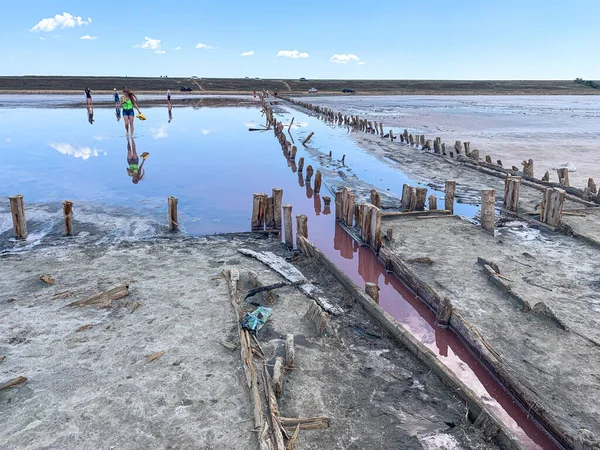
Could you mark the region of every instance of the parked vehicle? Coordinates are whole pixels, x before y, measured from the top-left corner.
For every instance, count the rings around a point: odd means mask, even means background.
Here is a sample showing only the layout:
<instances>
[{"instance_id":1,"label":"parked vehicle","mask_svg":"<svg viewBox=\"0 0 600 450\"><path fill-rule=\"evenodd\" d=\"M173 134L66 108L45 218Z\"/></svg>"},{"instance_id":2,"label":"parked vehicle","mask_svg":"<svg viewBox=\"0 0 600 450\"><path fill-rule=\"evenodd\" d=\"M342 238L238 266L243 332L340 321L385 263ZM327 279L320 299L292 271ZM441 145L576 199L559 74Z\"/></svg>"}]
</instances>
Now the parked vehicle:
<instances>
[{"instance_id":1,"label":"parked vehicle","mask_svg":"<svg viewBox=\"0 0 600 450\"><path fill-rule=\"evenodd\" d=\"M315 87L311 88L310 88L308 92L310 94L316 93L318 92L317 88L313 88Z\"/></svg>"},{"instance_id":2,"label":"parked vehicle","mask_svg":"<svg viewBox=\"0 0 600 450\"><path fill-rule=\"evenodd\" d=\"M355 91L356 90L348 88L343 88L342 91L342 93L353 93L354 95Z\"/></svg>"},{"instance_id":3,"label":"parked vehicle","mask_svg":"<svg viewBox=\"0 0 600 450\"><path fill-rule=\"evenodd\" d=\"M187 92L192 91L192 88L191 88L187 86L181 86L180 89L181 92Z\"/></svg>"},{"instance_id":4,"label":"parked vehicle","mask_svg":"<svg viewBox=\"0 0 600 450\"><path fill-rule=\"evenodd\" d=\"M305 77L301 77L300 79L299 77L299 81L304 82L308 82L308 79L304 78Z\"/></svg>"}]
</instances>

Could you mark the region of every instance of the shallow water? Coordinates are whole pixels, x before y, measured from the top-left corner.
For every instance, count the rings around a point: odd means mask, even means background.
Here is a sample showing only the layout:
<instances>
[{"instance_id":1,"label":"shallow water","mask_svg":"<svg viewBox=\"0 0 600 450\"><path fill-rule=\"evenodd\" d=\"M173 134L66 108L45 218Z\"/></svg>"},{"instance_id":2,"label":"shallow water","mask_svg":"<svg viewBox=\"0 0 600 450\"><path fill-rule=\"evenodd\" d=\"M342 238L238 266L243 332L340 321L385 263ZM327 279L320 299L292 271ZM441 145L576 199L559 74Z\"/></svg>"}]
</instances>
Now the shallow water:
<instances>
[{"instance_id":1,"label":"shallow water","mask_svg":"<svg viewBox=\"0 0 600 450\"><path fill-rule=\"evenodd\" d=\"M388 274L369 249L358 248L334 220L335 210L324 210L321 196L330 194L324 189L319 196L297 176L282 154L272 132L249 132L247 128L258 128L263 121L258 108L198 108L176 105L170 123L166 106L141 107L148 121L136 121L136 153L149 152L143 179L135 185L127 172L128 143L122 121L118 122L113 108L95 107L93 124L89 124L86 107L43 107L52 104L53 99L43 99L38 107L20 103L18 109L0 98L0 120L5 125L0 132L0 195L25 194L27 216L39 222L27 243L34 244L53 228L61 227L60 200L74 200L74 218L95 226L91 232L109 232L114 237L150 237L166 226L166 198L171 195L179 198L179 220L183 231L195 235L249 230L253 192L268 192L275 187L284 188L284 202L294 205L294 215L304 214L309 217L309 238L361 287L366 281L377 282L381 288L381 305L431 349L534 449L531 437L545 449L548 441L526 421L522 412L451 333L434 327L434 315L394 277ZM400 196L404 182L413 183L392 162L381 160L361 150L348 136L346 128L330 125L297 111L284 108L278 118L286 123L295 117L292 135L297 143L312 130L317 137L307 150L299 146L297 158L302 157L317 170L320 166L316 155L332 150L336 159L346 154L345 171ZM0 209L0 233L10 230L10 214L4 204ZM456 205L467 215L474 215L476 205ZM324 170L324 183L330 183L329 172ZM514 420L528 429L520 432Z\"/></svg>"}]
</instances>

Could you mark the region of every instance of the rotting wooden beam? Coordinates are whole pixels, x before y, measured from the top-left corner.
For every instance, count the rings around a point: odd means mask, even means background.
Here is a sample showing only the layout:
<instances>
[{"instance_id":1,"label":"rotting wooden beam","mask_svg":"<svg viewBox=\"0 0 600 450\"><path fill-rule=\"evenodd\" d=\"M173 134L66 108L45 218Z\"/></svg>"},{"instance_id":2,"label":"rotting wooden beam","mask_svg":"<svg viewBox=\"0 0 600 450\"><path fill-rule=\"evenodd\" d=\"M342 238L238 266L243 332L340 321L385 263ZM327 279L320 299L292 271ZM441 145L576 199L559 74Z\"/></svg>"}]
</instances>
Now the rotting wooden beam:
<instances>
[{"instance_id":1,"label":"rotting wooden beam","mask_svg":"<svg viewBox=\"0 0 600 450\"><path fill-rule=\"evenodd\" d=\"M20 194L15 196L9 197L11 212L13 223L14 236L18 239L26 239L28 235L24 208L24 204L23 195Z\"/></svg>"}]
</instances>

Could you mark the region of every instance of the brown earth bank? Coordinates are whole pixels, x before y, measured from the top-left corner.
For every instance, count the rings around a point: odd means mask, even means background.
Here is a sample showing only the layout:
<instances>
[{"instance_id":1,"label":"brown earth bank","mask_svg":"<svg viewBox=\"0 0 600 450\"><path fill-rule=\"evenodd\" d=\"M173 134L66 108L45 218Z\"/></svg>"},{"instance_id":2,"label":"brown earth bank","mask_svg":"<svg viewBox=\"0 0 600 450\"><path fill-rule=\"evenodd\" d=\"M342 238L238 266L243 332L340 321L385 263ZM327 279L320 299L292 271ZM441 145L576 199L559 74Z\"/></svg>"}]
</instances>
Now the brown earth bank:
<instances>
[{"instance_id":1,"label":"brown earth bank","mask_svg":"<svg viewBox=\"0 0 600 450\"><path fill-rule=\"evenodd\" d=\"M599 95L600 91L570 80L315 80L301 81L297 79L212 78L205 78L194 80L187 78L122 77L32 76L0 76L0 93L79 93L87 86L95 93L110 93L114 88L121 89L126 86L135 91L144 93L161 92L167 89L177 93L182 85L192 88L194 93L246 93L265 89L274 90L288 94L306 94L310 88L317 88L319 93L334 94L342 94L342 89L353 89L358 94L438 95L442 94L451 95L561 95Z\"/></svg>"},{"instance_id":2,"label":"brown earth bank","mask_svg":"<svg viewBox=\"0 0 600 450\"><path fill-rule=\"evenodd\" d=\"M237 270L243 278L268 285L284 280L266 265L238 253L239 248L273 252L282 257L291 257L278 240L246 235L202 238L176 237L107 245L85 245L85 237L63 238L29 251L0 255L4 276L0 280L0 337L0 385L23 376L27 380L0 391L1 448L8 449L69 448L160 448L245 449L258 447L258 435L254 427L252 398L246 384L240 356L238 323L223 270ZM243 310L253 310L258 304L273 308L273 314L257 335L260 347L253 344L257 371L265 365L271 374L277 356L283 355L287 334L294 334L295 356L293 367L284 374L283 390L278 399L281 417L328 417L329 428L301 432L295 449L368 449L411 448L418 449L499 448L482 437L480 429L467 418L468 410L459 395L415 356L386 333L336 279L312 261L300 257L294 264L345 314L330 316L325 335L319 336L305 314L311 301L300 289L290 286L273 291L273 296L259 294L239 303ZM102 306L68 306L73 302L123 284L128 285L129 295ZM51 285L39 280L43 273L55 280Z\"/></svg>"}]
</instances>

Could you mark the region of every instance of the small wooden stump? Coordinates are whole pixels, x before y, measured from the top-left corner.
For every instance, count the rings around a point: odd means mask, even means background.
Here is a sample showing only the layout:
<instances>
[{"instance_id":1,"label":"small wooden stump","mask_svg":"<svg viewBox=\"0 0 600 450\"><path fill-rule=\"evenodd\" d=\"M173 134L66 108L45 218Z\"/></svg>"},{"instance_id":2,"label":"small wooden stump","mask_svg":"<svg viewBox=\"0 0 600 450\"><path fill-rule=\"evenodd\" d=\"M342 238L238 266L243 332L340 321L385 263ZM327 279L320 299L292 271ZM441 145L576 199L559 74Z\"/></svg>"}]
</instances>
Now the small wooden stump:
<instances>
[{"instance_id":1,"label":"small wooden stump","mask_svg":"<svg viewBox=\"0 0 600 450\"><path fill-rule=\"evenodd\" d=\"M320 192L322 181L322 175L320 171L318 169L315 176L313 191L314 189L314 194L319 194Z\"/></svg>"},{"instance_id":2,"label":"small wooden stump","mask_svg":"<svg viewBox=\"0 0 600 450\"><path fill-rule=\"evenodd\" d=\"M296 227L297 239L296 244L297 248L302 248L301 241L299 238L301 236L308 239L308 229L307 216L303 215L297 215L296 218L297 224L296 222Z\"/></svg>"},{"instance_id":3,"label":"small wooden stump","mask_svg":"<svg viewBox=\"0 0 600 450\"><path fill-rule=\"evenodd\" d=\"M557 226L560 222L564 202L566 193L564 190L557 188L546 188L544 194L541 205L541 221L552 226Z\"/></svg>"},{"instance_id":4,"label":"small wooden stump","mask_svg":"<svg viewBox=\"0 0 600 450\"><path fill-rule=\"evenodd\" d=\"M414 211L421 211L425 210L426 197L427 193L427 188L418 187L415 191L416 191L416 199Z\"/></svg>"},{"instance_id":5,"label":"small wooden stump","mask_svg":"<svg viewBox=\"0 0 600 450\"><path fill-rule=\"evenodd\" d=\"M388 241L392 241L393 235L393 230L392 228L388 228L386 232L386 238Z\"/></svg>"},{"instance_id":6,"label":"small wooden stump","mask_svg":"<svg viewBox=\"0 0 600 450\"><path fill-rule=\"evenodd\" d=\"M375 190L374 188L370 190L370 200L373 205L379 208L381 208L381 201L380 196L376 189Z\"/></svg>"},{"instance_id":7,"label":"small wooden stump","mask_svg":"<svg viewBox=\"0 0 600 450\"><path fill-rule=\"evenodd\" d=\"M289 370L294 367L295 352L294 343L294 338L293 334L287 334L286 338L285 347L285 368Z\"/></svg>"},{"instance_id":8,"label":"small wooden stump","mask_svg":"<svg viewBox=\"0 0 600 450\"><path fill-rule=\"evenodd\" d=\"M328 313L322 310L320 306L313 300L310 300L309 307L306 314L307 319L311 322L318 337L322 336L327 326L328 318Z\"/></svg>"},{"instance_id":9,"label":"small wooden stump","mask_svg":"<svg viewBox=\"0 0 600 450\"><path fill-rule=\"evenodd\" d=\"M67 236L73 236L73 229L72 220L73 214L72 210L73 202L66 200L63 203L63 214L65 234Z\"/></svg>"},{"instance_id":10,"label":"small wooden stump","mask_svg":"<svg viewBox=\"0 0 600 450\"><path fill-rule=\"evenodd\" d=\"M171 232L175 232L179 230L178 219L178 213L177 211L178 199L169 195L168 200L169 222L169 229Z\"/></svg>"},{"instance_id":11,"label":"small wooden stump","mask_svg":"<svg viewBox=\"0 0 600 450\"><path fill-rule=\"evenodd\" d=\"M293 240L293 234L292 211L292 205L287 204L283 205L284 227L285 244L288 249L293 249L294 245Z\"/></svg>"},{"instance_id":12,"label":"small wooden stump","mask_svg":"<svg viewBox=\"0 0 600 450\"><path fill-rule=\"evenodd\" d=\"M265 223L266 229L271 229L275 228L274 221L274 204L273 197L267 197L267 199L265 211Z\"/></svg>"},{"instance_id":13,"label":"small wooden stump","mask_svg":"<svg viewBox=\"0 0 600 450\"><path fill-rule=\"evenodd\" d=\"M534 160L530 159L527 161L524 160L522 163L523 167L523 173L527 176L533 178L534 176L534 172L533 161Z\"/></svg>"},{"instance_id":14,"label":"small wooden stump","mask_svg":"<svg viewBox=\"0 0 600 450\"><path fill-rule=\"evenodd\" d=\"M375 303L379 304L379 290L380 290L377 284L375 283L366 282L365 285L365 292L372 298Z\"/></svg>"},{"instance_id":15,"label":"small wooden stump","mask_svg":"<svg viewBox=\"0 0 600 450\"><path fill-rule=\"evenodd\" d=\"M313 167L310 165L308 165L306 171L306 181L309 182L310 182L314 172Z\"/></svg>"},{"instance_id":16,"label":"small wooden stump","mask_svg":"<svg viewBox=\"0 0 600 450\"><path fill-rule=\"evenodd\" d=\"M481 225L483 229L489 232L493 233L494 229L495 215L495 190L481 190Z\"/></svg>"},{"instance_id":17,"label":"small wooden stump","mask_svg":"<svg viewBox=\"0 0 600 450\"><path fill-rule=\"evenodd\" d=\"M521 181L521 177L509 176L505 180L504 203L504 207L510 211L517 212L518 208L518 204L519 196Z\"/></svg>"},{"instance_id":18,"label":"small wooden stump","mask_svg":"<svg viewBox=\"0 0 600 450\"><path fill-rule=\"evenodd\" d=\"M563 186L568 187L570 186L569 181L568 168L559 168L561 169L557 169L558 178L559 180L559 184Z\"/></svg>"},{"instance_id":19,"label":"small wooden stump","mask_svg":"<svg viewBox=\"0 0 600 450\"><path fill-rule=\"evenodd\" d=\"M265 222L266 216L267 198L267 194L263 193L254 193L253 196L253 209L251 223L251 227L252 231L259 231L264 229Z\"/></svg>"},{"instance_id":20,"label":"small wooden stump","mask_svg":"<svg viewBox=\"0 0 600 450\"><path fill-rule=\"evenodd\" d=\"M273 209L274 227L278 229L282 229L282 205L283 189L279 188L273 188L272 191L273 205Z\"/></svg>"},{"instance_id":21,"label":"small wooden stump","mask_svg":"<svg viewBox=\"0 0 600 450\"><path fill-rule=\"evenodd\" d=\"M28 234L27 231L26 221L24 209L24 204L23 195L17 195L9 198L10 202L11 212L13 223L14 234L15 238L20 239L26 239Z\"/></svg>"},{"instance_id":22,"label":"small wooden stump","mask_svg":"<svg viewBox=\"0 0 600 450\"><path fill-rule=\"evenodd\" d=\"M437 210L437 197L434 193L429 196L428 203L429 210Z\"/></svg>"},{"instance_id":23,"label":"small wooden stump","mask_svg":"<svg viewBox=\"0 0 600 450\"><path fill-rule=\"evenodd\" d=\"M448 297L444 297L441 302L438 309L436 316L436 325L443 327L447 327L451 317L452 313L452 306L450 301Z\"/></svg>"},{"instance_id":24,"label":"small wooden stump","mask_svg":"<svg viewBox=\"0 0 600 450\"><path fill-rule=\"evenodd\" d=\"M445 204L444 209L450 211L454 215L454 200L456 185L456 181L450 180L445 182Z\"/></svg>"}]
</instances>

